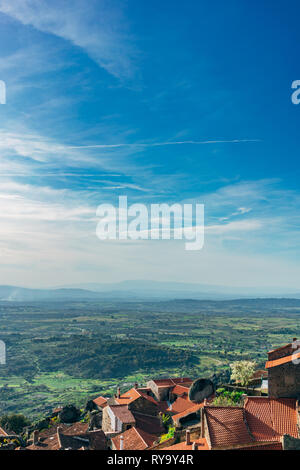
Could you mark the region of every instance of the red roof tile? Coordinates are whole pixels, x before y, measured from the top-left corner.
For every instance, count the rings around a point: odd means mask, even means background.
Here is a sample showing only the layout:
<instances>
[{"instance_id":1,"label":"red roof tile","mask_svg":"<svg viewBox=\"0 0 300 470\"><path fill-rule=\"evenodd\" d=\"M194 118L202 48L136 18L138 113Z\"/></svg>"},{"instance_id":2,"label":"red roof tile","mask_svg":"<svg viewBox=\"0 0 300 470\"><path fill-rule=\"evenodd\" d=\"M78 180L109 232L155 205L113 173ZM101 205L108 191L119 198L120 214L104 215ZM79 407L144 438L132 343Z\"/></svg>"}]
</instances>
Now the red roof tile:
<instances>
[{"instance_id":1,"label":"red roof tile","mask_svg":"<svg viewBox=\"0 0 300 470\"><path fill-rule=\"evenodd\" d=\"M157 405L157 403L155 399L151 396L147 395L146 391L149 389L137 389L133 388L123 394L118 398L115 399L116 402L120 404L125 404L127 405L131 403L137 399L141 397L150 401L154 404Z\"/></svg>"},{"instance_id":2,"label":"red roof tile","mask_svg":"<svg viewBox=\"0 0 300 470\"><path fill-rule=\"evenodd\" d=\"M142 396L140 394L135 388L133 388L128 391L124 393L118 398L115 399L115 401L121 405L127 404L125 405L127 405L131 403Z\"/></svg>"},{"instance_id":3,"label":"red roof tile","mask_svg":"<svg viewBox=\"0 0 300 470\"><path fill-rule=\"evenodd\" d=\"M233 447L238 445L249 444L254 441L251 438L244 420L244 409L239 407L224 407L206 406L205 411L212 448L224 448Z\"/></svg>"},{"instance_id":4,"label":"red roof tile","mask_svg":"<svg viewBox=\"0 0 300 470\"><path fill-rule=\"evenodd\" d=\"M184 450L188 451L192 450L193 445L194 441L198 446L198 450L209 450L209 447L207 442L205 438L199 438L201 439L197 439L190 442L192 443L189 445L186 444L186 441L178 443L168 447L160 449L163 450Z\"/></svg>"},{"instance_id":5,"label":"red roof tile","mask_svg":"<svg viewBox=\"0 0 300 470\"><path fill-rule=\"evenodd\" d=\"M181 412L184 411L192 406L192 403L186 398L182 397L178 397L169 407L167 411L171 412L176 413L176 414Z\"/></svg>"},{"instance_id":6,"label":"red roof tile","mask_svg":"<svg viewBox=\"0 0 300 470\"><path fill-rule=\"evenodd\" d=\"M189 392L190 386L188 385L181 385L177 384L172 391L173 394L178 395L188 394Z\"/></svg>"},{"instance_id":7,"label":"red roof tile","mask_svg":"<svg viewBox=\"0 0 300 470\"><path fill-rule=\"evenodd\" d=\"M199 409L203 408L204 404L202 404L204 403L192 405L191 403L189 404L193 406L191 406L185 410L172 416L172 420L177 422L179 419L193 413L196 413Z\"/></svg>"},{"instance_id":8,"label":"red roof tile","mask_svg":"<svg viewBox=\"0 0 300 470\"><path fill-rule=\"evenodd\" d=\"M287 363L291 362L296 359L299 359L300 357L300 352L296 352L291 355L286 356L281 358L268 361L267 361L265 365L266 369L277 366Z\"/></svg>"},{"instance_id":9,"label":"red roof tile","mask_svg":"<svg viewBox=\"0 0 300 470\"><path fill-rule=\"evenodd\" d=\"M120 451L120 437L123 436L123 450L144 450L153 445L153 443L157 440L157 436L152 435L134 427L133 427L128 430L111 439L116 449Z\"/></svg>"},{"instance_id":10,"label":"red roof tile","mask_svg":"<svg viewBox=\"0 0 300 470\"><path fill-rule=\"evenodd\" d=\"M253 445L244 447L240 447L237 449L235 450L248 450L252 451L261 450L283 450L282 448L282 444L279 442L275 442L273 443L260 443L257 445Z\"/></svg>"},{"instance_id":11,"label":"red roof tile","mask_svg":"<svg viewBox=\"0 0 300 470\"><path fill-rule=\"evenodd\" d=\"M251 433L254 437L256 441L279 441L280 437L285 434L289 434L294 437L298 437L297 424L297 420L296 399L271 399L268 397L248 397L245 403L245 416Z\"/></svg>"},{"instance_id":12,"label":"red roof tile","mask_svg":"<svg viewBox=\"0 0 300 470\"><path fill-rule=\"evenodd\" d=\"M101 396L99 396L99 397L93 400L93 401L96 405L101 407L104 408L107 404L107 399Z\"/></svg>"},{"instance_id":13,"label":"red roof tile","mask_svg":"<svg viewBox=\"0 0 300 470\"><path fill-rule=\"evenodd\" d=\"M296 400L294 399L282 398L284 399L271 400L271 411L274 428L276 433L280 436L288 434L294 437L298 437L297 421L297 417Z\"/></svg>"}]
</instances>

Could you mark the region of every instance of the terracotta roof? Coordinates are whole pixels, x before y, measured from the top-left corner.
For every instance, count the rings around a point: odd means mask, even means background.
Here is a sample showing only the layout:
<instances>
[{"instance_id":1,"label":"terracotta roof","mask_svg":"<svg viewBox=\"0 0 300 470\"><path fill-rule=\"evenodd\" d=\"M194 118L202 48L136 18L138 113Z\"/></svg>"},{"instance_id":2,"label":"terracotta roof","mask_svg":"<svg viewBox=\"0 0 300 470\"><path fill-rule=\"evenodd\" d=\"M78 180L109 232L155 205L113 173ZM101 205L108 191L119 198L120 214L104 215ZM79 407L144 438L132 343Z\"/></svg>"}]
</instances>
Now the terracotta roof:
<instances>
[{"instance_id":1,"label":"terracotta roof","mask_svg":"<svg viewBox=\"0 0 300 470\"><path fill-rule=\"evenodd\" d=\"M179 413L184 411L192 406L192 403L186 398L182 397L178 397L169 407L167 411L169 411L173 413Z\"/></svg>"},{"instance_id":2,"label":"terracotta roof","mask_svg":"<svg viewBox=\"0 0 300 470\"><path fill-rule=\"evenodd\" d=\"M113 413L122 423L127 424L135 423L135 419L133 415L126 405L109 405L110 409Z\"/></svg>"},{"instance_id":3,"label":"terracotta roof","mask_svg":"<svg viewBox=\"0 0 300 470\"><path fill-rule=\"evenodd\" d=\"M120 404L124 405L125 404L129 404L137 399L141 397L141 396L135 388L133 388L131 389L120 396L120 398L116 398L115 401Z\"/></svg>"},{"instance_id":4,"label":"terracotta roof","mask_svg":"<svg viewBox=\"0 0 300 470\"><path fill-rule=\"evenodd\" d=\"M146 393L148 389L137 389L133 388L121 395L120 398L116 398L115 401L120 404L125 404L127 405L139 398L142 397L155 404L157 404L156 400L151 396L147 395L147 393Z\"/></svg>"},{"instance_id":5,"label":"terracotta roof","mask_svg":"<svg viewBox=\"0 0 300 470\"><path fill-rule=\"evenodd\" d=\"M178 395L188 394L189 392L190 386L188 385L181 385L177 384L172 391L173 394Z\"/></svg>"},{"instance_id":6,"label":"terracotta roof","mask_svg":"<svg viewBox=\"0 0 300 470\"><path fill-rule=\"evenodd\" d=\"M240 407L228 407L206 406L205 411L211 444L212 448L224 448L233 447L238 445L249 444L253 442L246 426L244 418L244 409Z\"/></svg>"},{"instance_id":7,"label":"terracotta roof","mask_svg":"<svg viewBox=\"0 0 300 470\"><path fill-rule=\"evenodd\" d=\"M128 430L111 439L116 449L120 451L120 440L121 434L123 437L123 450L144 450L153 445L153 443L157 440L157 436L152 435L134 427L133 427Z\"/></svg>"},{"instance_id":8,"label":"terracotta roof","mask_svg":"<svg viewBox=\"0 0 300 470\"><path fill-rule=\"evenodd\" d=\"M101 407L104 408L107 404L107 399L101 396L99 396L99 397L93 400L93 401L96 405Z\"/></svg>"},{"instance_id":9,"label":"terracotta roof","mask_svg":"<svg viewBox=\"0 0 300 470\"><path fill-rule=\"evenodd\" d=\"M198 446L198 450L210 450L207 442L205 438L201 438L193 441L191 439L191 444L189 445L186 444L186 441L164 448L160 449L163 450L192 450L193 445L194 441Z\"/></svg>"},{"instance_id":10,"label":"terracotta roof","mask_svg":"<svg viewBox=\"0 0 300 470\"><path fill-rule=\"evenodd\" d=\"M296 359L300 358L300 352L295 352L294 354L277 359L267 361L265 365L266 369L277 366L287 363L291 362Z\"/></svg>"},{"instance_id":11,"label":"terracotta roof","mask_svg":"<svg viewBox=\"0 0 300 470\"><path fill-rule=\"evenodd\" d=\"M250 431L256 441L276 440L275 433L272 421L270 400L266 397L258 397L247 397L245 404L245 414L246 418Z\"/></svg>"},{"instance_id":12,"label":"terracotta roof","mask_svg":"<svg viewBox=\"0 0 300 470\"><path fill-rule=\"evenodd\" d=\"M237 449L234 450L248 450L252 451L261 450L283 450L282 448L282 444L279 442L274 442L270 443L258 443L258 445L252 445L244 447L240 447Z\"/></svg>"},{"instance_id":13,"label":"terracotta roof","mask_svg":"<svg viewBox=\"0 0 300 470\"><path fill-rule=\"evenodd\" d=\"M191 406L187 409L179 413L172 416L172 420L175 421L177 421L181 418L193 413L197 412L199 409L203 408L204 404L202 403L200 404L196 404Z\"/></svg>"},{"instance_id":14,"label":"terracotta roof","mask_svg":"<svg viewBox=\"0 0 300 470\"><path fill-rule=\"evenodd\" d=\"M297 419L297 414L296 399L284 399L271 400L271 411L272 419L275 431L279 436L286 434L293 436L298 438Z\"/></svg>"}]
</instances>

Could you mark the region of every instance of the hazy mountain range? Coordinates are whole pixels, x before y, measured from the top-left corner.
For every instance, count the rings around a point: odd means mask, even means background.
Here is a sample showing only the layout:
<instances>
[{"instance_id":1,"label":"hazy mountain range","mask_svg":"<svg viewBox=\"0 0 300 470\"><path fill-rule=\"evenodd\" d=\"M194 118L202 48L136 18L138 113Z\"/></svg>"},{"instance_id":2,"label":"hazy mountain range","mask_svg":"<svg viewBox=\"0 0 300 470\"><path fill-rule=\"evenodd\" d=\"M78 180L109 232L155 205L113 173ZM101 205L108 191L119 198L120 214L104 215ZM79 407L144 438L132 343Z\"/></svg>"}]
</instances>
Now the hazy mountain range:
<instances>
[{"instance_id":1,"label":"hazy mountain range","mask_svg":"<svg viewBox=\"0 0 300 470\"><path fill-rule=\"evenodd\" d=\"M300 299L300 288L298 292L292 290L288 291L277 288L260 289L256 288L231 288L227 287L175 282L143 281L125 281L117 283L91 283L75 285L68 285L57 288L41 289L35 289L12 286L0 286L0 301L60 301L81 300L85 301L90 300L161 300L182 299L209 300L224 300L242 298L293 298Z\"/></svg>"}]
</instances>

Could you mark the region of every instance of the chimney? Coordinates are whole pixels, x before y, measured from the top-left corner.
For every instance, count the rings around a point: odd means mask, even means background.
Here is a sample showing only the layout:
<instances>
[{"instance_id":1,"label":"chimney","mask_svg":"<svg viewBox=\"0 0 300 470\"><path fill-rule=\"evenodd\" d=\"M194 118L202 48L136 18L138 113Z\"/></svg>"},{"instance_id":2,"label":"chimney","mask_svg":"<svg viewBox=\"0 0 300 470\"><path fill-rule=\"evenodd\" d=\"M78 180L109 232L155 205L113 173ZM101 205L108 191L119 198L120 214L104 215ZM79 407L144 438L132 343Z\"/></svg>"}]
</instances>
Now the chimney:
<instances>
[{"instance_id":1,"label":"chimney","mask_svg":"<svg viewBox=\"0 0 300 470\"><path fill-rule=\"evenodd\" d=\"M34 430L33 435L33 445L38 445L39 439L39 432L38 430Z\"/></svg>"},{"instance_id":2,"label":"chimney","mask_svg":"<svg viewBox=\"0 0 300 470\"><path fill-rule=\"evenodd\" d=\"M137 389L138 388L138 384L137 381L134 385L134 388Z\"/></svg>"},{"instance_id":3,"label":"chimney","mask_svg":"<svg viewBox=\"0 0 300 470\"><path fill-rule=\"evenodd\" d=\"M195 442L193 442L192 446L192 450L198 450L198 444Z\"/></svg>"},{"instance_id":4,"label":"chimney","mask_svg":"<svg viewBox=\"0 0 300 470\"><path fill-rule=\"evenodd\" d=\"M190 445L191 444L190 435L190 431L188 428L186 431L186 445Z\"/></svg>"},{"instance_id":5,"label":"chimney","mask_svg":"<svg viewBox=\"0 0 300 470\"><path fill-rule=\"evenodd\" d=\"M118 386L117 393L117 398L120 398L121 394L120 386L119 388Z\"/></svg>"},{"instance_id":6,"label":"chimney","mask_svg":"<svg viewBox=\"0 0 300 470\"><path fill-rule=\"evenodd\" d=\"M122 434L120 437L120 450L124 450L124 438Z\"/></svg>"}]
</instances>

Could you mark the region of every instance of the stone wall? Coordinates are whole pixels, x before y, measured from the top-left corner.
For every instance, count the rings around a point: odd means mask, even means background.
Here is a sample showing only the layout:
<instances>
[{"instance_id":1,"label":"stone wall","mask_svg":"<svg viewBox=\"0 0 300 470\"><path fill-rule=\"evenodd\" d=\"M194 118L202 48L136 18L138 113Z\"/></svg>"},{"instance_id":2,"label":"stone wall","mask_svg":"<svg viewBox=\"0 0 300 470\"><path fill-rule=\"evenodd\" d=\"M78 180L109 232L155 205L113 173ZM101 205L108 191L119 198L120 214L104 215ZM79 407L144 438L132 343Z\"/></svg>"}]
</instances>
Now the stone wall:
<instances>
[{"instance_id":1,"label":"stone wall","mask_svg":"<svg viewBox=\"0 0 300 470\"><path fill-rule=\"evenodd\" d=\"M300 366L290 362L279 366L269 368L268 371L269 378L268 382L269 390L269 396L273 398L300 398Z\"/></svg>"},{"instance_id":2,"label":"stone wall","mask_svg":"<svg viewBox=\"0 0 300 470\"><path fill-rule=\"evenodd\" d=\"M173 388L171 387L158 387L154 381L152 380L147 383L147 387L151 389L152 392L159 402L160 401L164 401L169 399L170 388L171 389Z\"/></svg>"},{"instance_id":3,"label":"stone wall","mask_svg":"<svg viewBox=\"0 0 300 470\"><path fill-rule=\"evenodd\" d=\"M159 409L157 405L146 399L142 397L140 397L128 405L128 408L134 413L135 411L138 412L149 415L154 416L158 415Z\"/></svg>"},{"instance_id":4,"label":"stone wall","mask_svg":"<svg viewBox=\"0 0 300 470\"><path fill-rule=\"evenodd\" d=\"M102 414L102 428L105 433L109 433L114 431L113 430L111 424L111 420L110 416L108 412L108 407L105 407Z\"/></svg>"}]
</instances>

